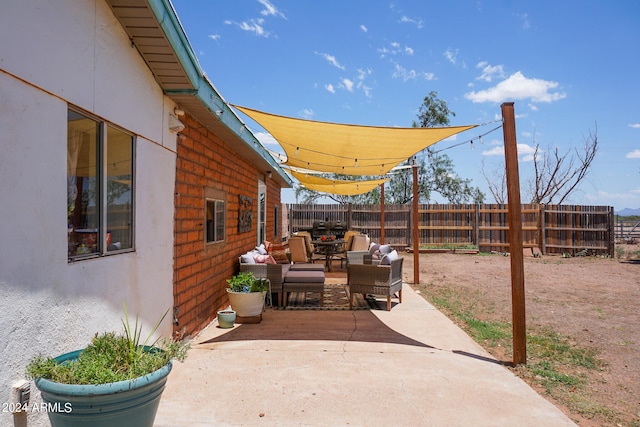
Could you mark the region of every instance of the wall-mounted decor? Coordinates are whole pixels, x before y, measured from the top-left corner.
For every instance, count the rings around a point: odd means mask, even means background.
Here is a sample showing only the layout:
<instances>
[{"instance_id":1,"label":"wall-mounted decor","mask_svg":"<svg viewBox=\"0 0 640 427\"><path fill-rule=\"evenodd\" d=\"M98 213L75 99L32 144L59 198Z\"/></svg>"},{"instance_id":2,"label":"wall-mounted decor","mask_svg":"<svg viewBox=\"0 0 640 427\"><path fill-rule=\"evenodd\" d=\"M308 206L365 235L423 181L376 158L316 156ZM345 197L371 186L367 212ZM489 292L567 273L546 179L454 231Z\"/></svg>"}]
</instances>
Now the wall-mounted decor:
<instances>
[{"instance_id":1,"label":"wall-mounted decor","mask_svg":"<svg viewBox=\"0 0 640 427\"><path fill-rule=\"evenodd\" d=\"M239 195L239 209L238 228L239 232L246 232L250 231L252 227L253 211L253 202L252 198L245 196Z\"/></svg>"}]
</instances>

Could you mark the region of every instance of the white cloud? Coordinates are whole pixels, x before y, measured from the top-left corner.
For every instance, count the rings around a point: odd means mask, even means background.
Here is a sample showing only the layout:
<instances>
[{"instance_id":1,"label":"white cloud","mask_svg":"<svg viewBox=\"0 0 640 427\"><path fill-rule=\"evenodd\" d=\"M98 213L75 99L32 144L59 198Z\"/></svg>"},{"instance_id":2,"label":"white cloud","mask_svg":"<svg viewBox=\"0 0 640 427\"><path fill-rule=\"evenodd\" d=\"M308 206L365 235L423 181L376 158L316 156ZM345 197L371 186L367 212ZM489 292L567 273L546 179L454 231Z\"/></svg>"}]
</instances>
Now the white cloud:
<instances>
[{"instance_id":1,"label":"white cloud","mask_svg":"<svg viewBox=\"0 0 640 427\"><path fill-rule=\"evenodd\" d=\"M263 26L264 20L260 18L258 19L252 19L248 21L244 21L240 23L228 20L223 23L230 25L235 25L242 30L246 31L253 32L258 36L268 38L271 34L265 30Z\"/></svg>"},{"instance_id":2,"label":"white cloud","mask_svg":"<svg viewBox=\"0 0 640 427\"><path fill-rule=\"evenodd\" d=\"M637 149L628 153L627 153L625 157L629 159L640 159L640 150Z\"/></svg>"},{"instance_id":3,"label":"white cloud","mask_svg":"<svg viewBox=\"0 0 640 427\"><path fill-rule=\"evenodd\" d=\"M361 26L360 24L360 28L363 32L367 33L368 31L367 27L366 26L362 24Z\"/></svg>"},{"instance_id":4,"label":"white cloud","mask_svg":"<svg viewBox=\"0 0 640 427\"><path fill-rule=\"evenodd\" d=\"M502 145L493 148L489 150L485 150L480 153L484 156L493 156L504 155L504 149Z\"/></svg>"},{"instance_id":5,"label":"white cloud","mask_svg":"<svg viewBox=\"0 0 640 427\"><path fill-rule=\"evenodd\" d=\"M279 147L279 144L275 138L270 134L265 132L259 131L254 133L255 136L258 140L263 146L274 145L278 145Z\"/></svg>"},{"instance_id":6,"label":"white cloud","mask_svg":"<svg viewBox=\"0 0 640 427\"><path fill-rule=\"evenodd\" d=\"M361 82L358 83L358 88L362 90L367 98L371 98L372 96L372 88L363 84Z\"/></svg>"},{"instance_id":7,"label":"white cloud","mask_svg":"<svg viewBox=\"0 0 640 427\"><path fill-rule=\"evenodd\" d=\"M212 34L208 36L210 39L214 40L218 40L220 39L220 35L218 34Z\"/></svg>"},{"instance_id":8,"label":"white cloud","mask_svg":"<svg viewBox=\"0 0 640 427\"><path fill-rule=\"evenodd\" d=\"M528 99L532 102L546 102L548 103L562 99L566 97L566 93L560 92L551 92L551 90L557 88L559 84L557 82L526 78L521 72L517 72L490 89L466 93L464 97L475 103L490 102L501 102L511 100Z\"/></svg>"},{"instance_id":9,"label":"white cloud","mask_svg":"<svg viewBox=\"0 0 640 427\"><path fill-rule=\"evenodd\" d=\"M476 65L476 68L480 68L482 70L482 74L475 79L490 82L495 78L504 78L505 74L502 65L493 66L489 64L485 60Z\"/></svg>"},{"instance_id":10,"label":"white cloud","mask_svg":"<svg viewBox=\"0 0 640 427\"><path fill-rule=\"evenodd\" d=\"M527 144L517 144L517 149L520 162L528 162L533 161L533 153L535 152L535 148ZM495 146L491 149L482 151L482 156L504 156L504 147L502 141L491 141L491 145L497 142L501 145Z\"/></svg>"},{"instance_id":11,"label":"white cloud","mask_svg":"<svg viewBox=\"0 0 640 427\"><path fill-rule=\"evenodd\" d=\"M329 54L314 52L318 55L323 57L331 64L336 67L340 69L345 70L345 67L340 64L337 60L335 56Z\"/></svg>"},{"instance_id":12,"label":"white cloud","mask_svg":"<svg viewBox=\"0 0 640 427\"><path fill-rule=\"evenodd\" d=\"M516 14L517 17L521 19L522 23L522 28L525 30L529 29L531 26L529 20L528 13L524 13L522 14Z\"/></svg>"},{"instance_id":13,"label":"white cloud","mask_svg":"<svg viewBox=\"0 0 640 427\"><path fill-rule=\"evenodd\" d=\"M421 77L428 81L435 80L436 78L434 73L420 72L413 70L408 70L403 67L400 64L396 63L395 64L394 70L391 77L396 78L400 78L404 81L412 80Z\"/></svg>"},{"instance_id":14,"label":"white cloud","mask_svg":"<svg viewBox=\"0 0 640 427\"><path fill-rule=\"evenodd\" d=\"M308 108L300 111L299 114L302 118L307 119L311 119L315 114L315 113L312 109L308 109Z\"/></svg>"},{"instance_id":15,"label":"white cloud","mask_svg":"<svg viewBox=\"0 0 640 427\"><path fill-rule=\"evenodd\" d=\"M414 49L408 46L402 47L401 43L397 42L391 42L389 47L384 47L377 49L381 54L381 58L383 58L387 55L396 55L404 53L410 56L414 55Z\"/></svg>"},{"instance_id":16,"label":"white cloud","mask_svg":"<svg viewBox=\"0 0 640 427\"><path fill-rule=\"evenodd\" d=\"M633 128L640 129L640 123L636 123L632 124L629 124L629 127Z\"/></svg>"},{"instance_id":17,"label":"white cloud","mask_svg":"<svg viewBox=\"0 0 640 427\"><path fill-rule=\"evenodd\" d=\"M351 92L353 92L353 88L354 84L350 79L344 78L343 80L342 78L341 86L345 88L347 90Z\"/></svg>"},{"instance_id":18,"label":"white cloud","mask_svg":"<svg viewBox=\"0 0 640 427\"><path fill-rule=\"evenodd\" d=\"M278 10L274 5L267 0L258 0L259 3L263 5L266 8L260 12L261 15L266 16L278 16L283 18L286 19L285 15Z\"/></svg>"},{"instance_id":19,"label":"white cloud","mask_svg":"<svg viewBox=\"0 0 640 427\"><path fill-rule=\"evenodd\" d=\"M399 23L410 23L416 25L417 28L419 29L423 27L423 24L422 19L414 19L403 15L400 19Z\"/></svg>"},{"instance_id":20,"label":"white cloud","mask_svg":"<svg viewBox=\"0 0 640 427\"><path fill-rule=\"evenodd\" d=\"M363 80L369 75L373 72L369 69L363 70L365 69L358 69L358 80Z\"/></svg>"},{"instance_id":21,"label":"white cloud","mask_svg":"<svg viewBox=\"0 0 640 427\"><path fill-rule=\"evenodd\" d=\"M326 86L325 84L325 89L330 92L333 93L335 93L335 89L333 85L331 84L327 84Z\"/></svg>"},{"instance_id":22,"label":"white cloud","mask_svg":"<svg viewBox=\"0 0 640 427\"><path fill-rule=\"evenodd\" d=\"M457 61L457 59L458 49L453 50L449 48L445 51L444 55L450 63L455 65Z\"/></svg>"}]
</instances>

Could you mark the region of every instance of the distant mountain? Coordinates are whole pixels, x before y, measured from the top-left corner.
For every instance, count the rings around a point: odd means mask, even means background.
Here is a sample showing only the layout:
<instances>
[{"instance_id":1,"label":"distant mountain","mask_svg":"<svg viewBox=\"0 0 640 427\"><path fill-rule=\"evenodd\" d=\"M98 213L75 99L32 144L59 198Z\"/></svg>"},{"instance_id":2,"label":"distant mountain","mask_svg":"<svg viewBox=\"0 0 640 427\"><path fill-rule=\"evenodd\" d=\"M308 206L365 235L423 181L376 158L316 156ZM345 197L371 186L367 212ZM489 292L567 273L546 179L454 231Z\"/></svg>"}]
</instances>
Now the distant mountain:
<instances>
[{"instance_id":1,"label":"distant mountain","mask_svg":"<svg viewBox=\"0 0 640 427\"><path fill-rule=\"evenodd\" d=\"M615 212L616 215L625 216L640 216L640 208L636 209L625 208L618 212Z\"/></svg>"}]
</instances>

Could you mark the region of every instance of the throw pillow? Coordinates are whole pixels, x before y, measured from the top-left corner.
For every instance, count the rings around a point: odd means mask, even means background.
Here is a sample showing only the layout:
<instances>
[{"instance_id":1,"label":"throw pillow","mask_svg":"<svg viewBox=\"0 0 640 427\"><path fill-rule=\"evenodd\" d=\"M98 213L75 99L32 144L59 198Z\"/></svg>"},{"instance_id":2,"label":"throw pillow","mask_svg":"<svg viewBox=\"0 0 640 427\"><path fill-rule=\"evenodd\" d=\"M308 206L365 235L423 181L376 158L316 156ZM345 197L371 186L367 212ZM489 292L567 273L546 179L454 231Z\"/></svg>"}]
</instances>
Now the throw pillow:
<instances>
[{"instance_id":1,"label":"throw pillow","mask_svg":"<svg viewBox=\"0 0 640 427\"><path fill-rule=\"evenodd\" d=\"M268 255L258 254L254 256L254 259L256 263L266 263L270 256Z\"/></svg>"},{"instance_id":2,"label":"throw pillow","mask_svg":"<svg viewBox=\"0 0 640 427\"><path fill-rule=\"evenodd\" d=\"M241 255L241 259L242 263L251 264L255 264L254 255L254 253L250 252Z\"/></svg>"},{"instance_id":3,"label":"throw pillow","mask_svg":"<svg viewBox=\"0 0 640 427\"><path fill-rule=\"evenodd\" d=\"M389 245L381 245L379 248L381 254L389 254L392 250L391 246Z\"/></svg>"},{"instance_id":4,"label":"throw pillow","mask_svg":"<svg viewBox=\"0 0 640 427\"><path fill-rule=\"evenodd\" d=\"M274 259L276 264L289 264L290 262L283 244L273 243L270 247L270 254Z\"/></svg>"},{"instance_id":5,"label":"throw pillow","mask_svg":"<svg viewBox=\"0 0 640 427\"><path fill-rule=\"evenodd\" d=\"M379 250L381 246L379 244L373 243L372 243L369 249L369 255L373 255L372 256Z\"/></svg>"},{"instance_id":6,"label":"throw pillow","mask_svg":"<svg viewBox=\"0 0 640 427\"><path fill-rule=\"evenodd\" d=\"M264 245L265 244L261 244L261 245L255 247L255 251L256 250L262 255L267 255L268 253Z\"/></svg>"},{"instance_id":7,"label":"throw pillow","mask_svg":"<svg viewBox=\"0 0 640 427\"><path fill-rule=\"evenodd\" d=\"M394 250L389 253L384 255L383 256L380 262L380 265L390 265L392 261L397 260L398 258L398 254L396 250Z\"/></svg>"}]
</instances>

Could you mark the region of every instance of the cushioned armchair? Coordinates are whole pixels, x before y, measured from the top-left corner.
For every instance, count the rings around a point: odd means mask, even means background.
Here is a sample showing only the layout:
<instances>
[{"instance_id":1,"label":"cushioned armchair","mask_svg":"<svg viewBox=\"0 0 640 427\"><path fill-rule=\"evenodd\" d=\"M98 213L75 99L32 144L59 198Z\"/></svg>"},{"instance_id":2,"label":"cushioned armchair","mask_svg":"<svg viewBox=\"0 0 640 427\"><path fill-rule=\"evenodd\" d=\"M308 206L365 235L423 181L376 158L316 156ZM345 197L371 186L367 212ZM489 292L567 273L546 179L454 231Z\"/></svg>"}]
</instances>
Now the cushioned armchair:
<instances>
[{"instance_id":1,"label":"cushioned armchair","mask_svg":"<svg viewBox=\"0 0 640 427\"><path fill-rule=\"evenodd\" d=\"M366 298L366 294L383 295L387 297L387 311L391 311L391 297L398 293L399 304L402 302L402 274L403 258L401 257L390 262L390 265L349 264L347 268L347 278L350 295L350 308L353 306L354 293L362 293Z\"/></svg>"}]
</instances>

